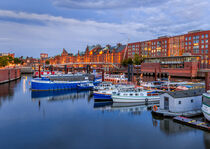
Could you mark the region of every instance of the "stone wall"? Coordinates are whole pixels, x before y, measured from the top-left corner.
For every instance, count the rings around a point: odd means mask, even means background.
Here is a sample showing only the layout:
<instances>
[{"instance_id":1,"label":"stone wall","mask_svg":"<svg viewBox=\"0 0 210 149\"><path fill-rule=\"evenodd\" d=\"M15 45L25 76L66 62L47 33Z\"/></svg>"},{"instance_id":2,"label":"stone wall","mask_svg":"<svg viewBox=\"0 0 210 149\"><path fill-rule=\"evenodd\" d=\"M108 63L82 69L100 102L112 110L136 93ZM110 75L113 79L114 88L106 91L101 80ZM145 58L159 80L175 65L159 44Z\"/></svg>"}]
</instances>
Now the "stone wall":
<instances>
[{"instance_id":1,"label":"stone wall","mask_svg":"<svg viewBox=\"0 0 210 149\"><path fill-rule=\"evenodd\" d=\"M4 83L14 80L19 79L21 77L21 73L20 69L16 69L15 68L11 69L0 69L0 83Z\"/></svg>"}]
</instances>

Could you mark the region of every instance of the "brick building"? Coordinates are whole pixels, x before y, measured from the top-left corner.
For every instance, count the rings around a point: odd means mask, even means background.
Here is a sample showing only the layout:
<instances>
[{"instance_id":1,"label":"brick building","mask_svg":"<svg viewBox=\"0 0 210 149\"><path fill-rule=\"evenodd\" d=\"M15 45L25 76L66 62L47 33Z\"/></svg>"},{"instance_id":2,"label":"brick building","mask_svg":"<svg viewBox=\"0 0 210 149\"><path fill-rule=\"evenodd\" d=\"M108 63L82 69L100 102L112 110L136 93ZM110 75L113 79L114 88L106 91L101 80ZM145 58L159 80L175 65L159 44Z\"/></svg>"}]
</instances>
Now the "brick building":
<instances>
[{"instance_id":1,"label":"brick building","mask_svg":"<svg viewBox=\"0 0 210 149\"><path fill-rule=\"evenodd\" d=\"M198 30L194 30L196 31L191 31L185 34L176 36L163 36L153 40L130 43L128 45L127 56L133 58L134 53L147 57L155 57L176 56L181 56L185 54L183 53L189 53L192 55L197 56L201 56L200 62L201 62L200 68L210 68L210 51L209 46L210 34L210 30L204 31Z\"/></svg>"},{"instance_id":2,"label":"brick building","mask_svg":"<svg viewBox=\"0 0 210 149\"><path fill-rule=\"evenodd\" d=\"M71 53L68 53L64 48L61 54L50 58L49 59L50 64L58 64L73 63L92 62L97 62L112 63L116 65L120 65L124 57L125 53L126 46L121 44L117 44L116 46L112 46L108 45L104 47L99 46L101 45L87 46L85 51L82 52L78 51L75 55ZM80 64L80 65L78 64L74 66L77 67L84 67L84 65ZM92 66L97 67L96 65L94 66L94 65Z\"/></svg>"},{"instance_id":3,"label":"brick building","mask_svg":"<svg viewBox=\"0 0 210 149\"><path fill-rule=\"evenodd\" d=\"M0 53L0 56L10 56L14 58L15 56L15 54L13 53Z\"/></svg>"}]
</instances>

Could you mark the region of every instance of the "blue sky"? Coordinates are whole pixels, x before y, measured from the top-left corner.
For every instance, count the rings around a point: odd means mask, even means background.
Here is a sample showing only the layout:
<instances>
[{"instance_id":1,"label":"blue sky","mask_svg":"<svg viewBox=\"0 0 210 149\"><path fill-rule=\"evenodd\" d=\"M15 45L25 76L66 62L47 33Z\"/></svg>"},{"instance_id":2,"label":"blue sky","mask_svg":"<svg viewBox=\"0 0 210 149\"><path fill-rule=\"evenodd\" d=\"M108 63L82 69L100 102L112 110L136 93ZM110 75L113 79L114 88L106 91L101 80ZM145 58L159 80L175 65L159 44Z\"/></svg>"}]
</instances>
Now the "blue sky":
<instances>
[{"instance_id":1,"label":"blue sky","mask_svg":"<svg viewBox=\"0 0 210 149\"><path fill-rule=\"evenodd\" d=\"M4 0L0 0L0 52L15 52L17 56L28 56L39 57L40 52L47 52L51 56L53 56L61 53L63 47L69 52L76 53L78 50L83 51L87 45L99 44L104 45L109 44L114 45L119 42L123 43L147 40L155 38L164 35L176 35L185 33L188 31L197 29L208 30L210 29L210 0Z\"/></svg>"}]
</instances>

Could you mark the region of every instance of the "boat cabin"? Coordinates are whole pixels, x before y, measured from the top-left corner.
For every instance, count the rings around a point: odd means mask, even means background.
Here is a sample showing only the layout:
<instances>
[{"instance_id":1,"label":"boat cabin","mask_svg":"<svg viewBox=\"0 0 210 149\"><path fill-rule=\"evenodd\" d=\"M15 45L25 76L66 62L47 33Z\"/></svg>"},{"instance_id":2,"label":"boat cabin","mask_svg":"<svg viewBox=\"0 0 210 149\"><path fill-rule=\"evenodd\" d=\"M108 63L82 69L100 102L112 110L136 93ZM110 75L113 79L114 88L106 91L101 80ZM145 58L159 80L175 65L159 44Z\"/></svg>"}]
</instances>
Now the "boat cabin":
<instances>
[{"instance_id":1,"label":"boat cabin","mask_svg":"<svg viewBox=\"0 0 210 149\"><path fill-rule=\"evenodd\" d=\"M166 110L166 111L179 113L180 112L185 112L197 110L200 110L202 105L202 95L205 91L202 87L201 89L189 90L180 91L170 92L165 92L164 94L160 95L160 109L162 110Z\"/></svg>"}]
</instances>

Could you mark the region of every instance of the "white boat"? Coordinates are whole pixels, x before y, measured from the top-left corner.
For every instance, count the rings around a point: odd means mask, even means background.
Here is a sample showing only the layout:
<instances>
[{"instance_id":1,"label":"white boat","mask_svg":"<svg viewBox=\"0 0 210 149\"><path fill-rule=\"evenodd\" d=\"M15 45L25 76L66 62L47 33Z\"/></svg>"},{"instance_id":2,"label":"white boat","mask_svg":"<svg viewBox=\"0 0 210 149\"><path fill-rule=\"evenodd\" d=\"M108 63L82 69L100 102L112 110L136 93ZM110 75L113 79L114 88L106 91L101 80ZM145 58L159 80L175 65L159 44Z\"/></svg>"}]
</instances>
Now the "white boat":
<instances>
[{"instance_id":1,"label":"white boat","mask_svg":"<svg viewBox=\"0 0 210 149\"><path fill-rule=\"evenodd\" d=\"M128 79L124 76L126 75L115 75L111 74L113 75L106 74L104 78L105 81L113 82L118 83L124 83L128 81Z\"/></svg>"},{"instance_id":2,"label":"white boat","mask_svg":"<svg viewBox=\"0 0 210 149\"><path fill-rule=\"evenodd\" d=\"M112 100L111 95L113 94L111 93L116 93L120 91L121 90L127 89L130 88L134 89L132 88L136 87L132 85L112 85L108 86L104 85L106 86L101 86L97 88L93 88L95 89L93 92L94 99L108 100Z\"/></svg>"},{"instance_id":3,"label":"white boat","mask_svg":"<svg viewBox=\"0 0 210 149\"><path fill-rule=\"evenodd\" d=\"M112 94L112 98L113 102L121 102L128 103L132 102L137 103L141 102L146 103L159 103L160 99L160 98L159 94L160 95L159 91L145 90L140 89L137 89L133 90L127 90L123 91L115 92Z\"/></svg>"},{"instance_id":4,"label":"white boat","mask_svg":"<svg viewBox=\"0 0 210 149\"><path fill-rule=\"evenodd\" d=\"M141 82L141 86L143 86L145 88L161 88L162 86L167 84L169 82L163 81L155 81L151 82Z\"/></svg>"},{"instance_id":5,"label":"white boat","mask_svg":"<svg viewBox=\"0 0 210 149\"><path fill-rule=\"evenodd\" d=\"M202 104L202 111L205 118L209 121L210 121L210 91L206 91L208 92L203 94L203 98L202 101L203 99Z\"/></svg>"},{"instance_id":6,"label":"white boat","mask_svg":"<svg viewBox=\"0 0 210 149\"><path fill-rule=\"evenodd\" d=\"M98 84L100 85L94 86L94 90L96 91L100 90L104 90L107 89L105 90L115 88L115 84L114 86L111 82L101 82L103 83Z\"/></svg>"}]
</instances>

